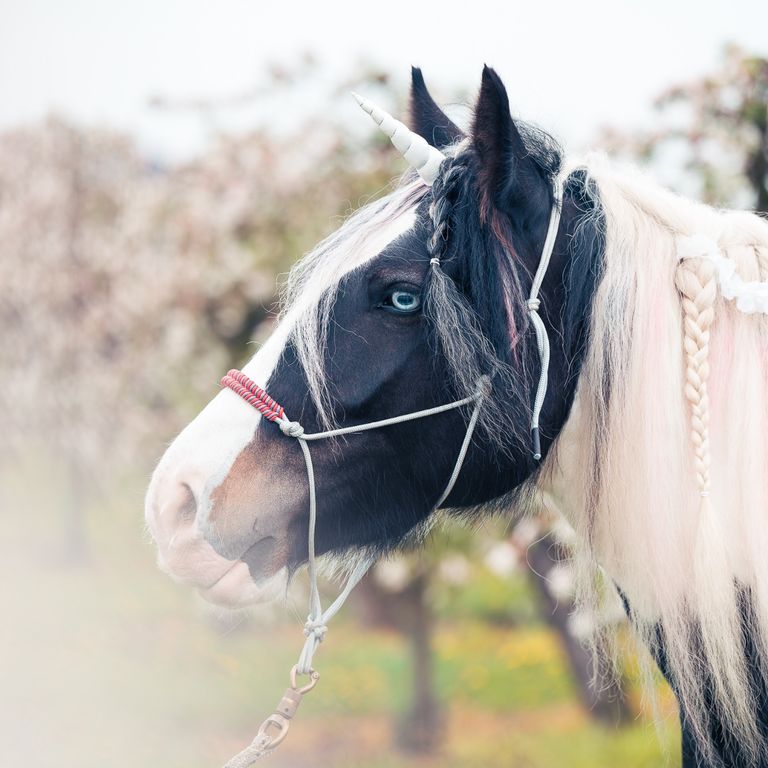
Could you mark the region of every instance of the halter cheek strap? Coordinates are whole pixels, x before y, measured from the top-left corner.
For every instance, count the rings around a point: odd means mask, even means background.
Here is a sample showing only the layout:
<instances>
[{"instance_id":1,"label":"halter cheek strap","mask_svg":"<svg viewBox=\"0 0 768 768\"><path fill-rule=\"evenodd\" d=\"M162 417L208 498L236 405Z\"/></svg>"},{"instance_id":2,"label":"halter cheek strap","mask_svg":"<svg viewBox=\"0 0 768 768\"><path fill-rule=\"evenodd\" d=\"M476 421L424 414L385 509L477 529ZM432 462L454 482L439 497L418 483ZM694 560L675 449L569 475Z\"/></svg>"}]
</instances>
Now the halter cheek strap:
<instances>
[{"instance_id":1,"label":"halter cheek strap","mask_svg":"<svg viewBox=\"0 0 768 768\"><path fill-rule=\"evenodd\" d=\"M539 293L550 262L558 232L560 222L562 205L562 186L557 179L554 190L554 199L545 240L537 270L534 277L530 293L526 304L535 331L540 362L540 375L532 410L531 431L533 458L538 462L541 458L541 448L539 426L539 419L546 396L548 381L548 372L550 357L550 345L545 325L539 314L540 303Z\"/></svg>"},{"instance_id":2,"label":"halter cheek strap","mask_svg":"<svg viewBox=\"0 0 768 768\"><path fill-rule=\"evenodd\" d=\"M548 383L548 371L550 359L550 346L546 328L539 314L541 302L539 293L551 259L558 232L561 217L563 190L560 178L554 180L553 201L547 232L537 268L526 304L536 336L540 365L540 374L532 409L531 429L532 451L533 458L538 461L542 458L540 439L539 421L546 395ZM439 257L432 257L429 262L431 269L441 269L441 261Z\"/></svg>"},{"instance_id":3,"label":"halter cheek strap","mask_svg":"<svg viewBox=\"0 0 768 768\"><path fill-rule=\"evenodd\" d=\"M481 377L473 395L450 403L390 418L332 430L307 434L300 423L290 420L282 407L261 388L241 371L232 369L222 378L221 384L234 392L261 413L266 420L276 423L283 434L298 441L305 461L309 494L308 567L310 584L309 615L304 627L305 642L297 663L291 671L291 686L286 691L275 713L264 721L252 744L227 763L225 768L245 768L274 749L285 737L290 722L303 695L314 687L319 676L312 666L313 656L327 632L327 623L340 609L354 588L376 559L371 555L362 556L351 572L341 592L329 606L323 611L319 590L315 546L315 535L317 510L315 476L309 442L350 434L355 434L436 415L474 403L474 407L453 470L443 491L432 509L440 507L453 490L465 460L484 399L490 394L490 380L485 376ZM310 683L302 688L296 685L296 675L309 675Z\"/></svg>"}]
</instances>

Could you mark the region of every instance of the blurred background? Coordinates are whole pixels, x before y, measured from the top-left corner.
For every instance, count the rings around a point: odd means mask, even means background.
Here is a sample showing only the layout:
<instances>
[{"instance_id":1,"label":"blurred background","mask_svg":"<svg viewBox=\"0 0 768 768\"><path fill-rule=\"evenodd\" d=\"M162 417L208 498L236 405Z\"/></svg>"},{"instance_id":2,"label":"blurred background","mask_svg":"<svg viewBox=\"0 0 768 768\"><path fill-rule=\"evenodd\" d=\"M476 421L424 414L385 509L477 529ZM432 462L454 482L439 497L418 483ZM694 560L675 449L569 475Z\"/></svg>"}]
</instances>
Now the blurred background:
<instances>
[{"instance_id":1,"label":"blurred background","mask_svg":"<svg viewBox=\"0 0 768 768\"><path fill-rule=\"evenodd\" d=\"M142 515L143 493L154 463L180 428L215 394L221 373L244 362L271 330L279 284L292 263L359 205L384 192L404 164L353 103L348 90L357 89L401 117L405 113L410 64L422 65L432 92L465 125L484 61L496 67L506 82L516 114L549 129L573 155L593 146L646 167L669 186L713 204L768 210L768 45L768 5L762 2L596 2L528 7L515 3L349 5L143 0L122 4L91 0L3 2L0 7L0 580L0 767L52 768L215 767L247 743L277 702L301 645L306 585L300 576L287 603L233 614L209 606L158 572ZM637 653L627 638L620 666L624 685L589 688L594 663L581 644L602 622L617 623L624 637L621 608L609 605L599 617L572 613L567 532L544 520L436 530L427 550L383 562L360 586L316 657L322 676L272 763L277 766L511 766L527 768L677 765L679 735L674 700L659 680L655 712L639 691Z\"/></svg>"}]
</instances>

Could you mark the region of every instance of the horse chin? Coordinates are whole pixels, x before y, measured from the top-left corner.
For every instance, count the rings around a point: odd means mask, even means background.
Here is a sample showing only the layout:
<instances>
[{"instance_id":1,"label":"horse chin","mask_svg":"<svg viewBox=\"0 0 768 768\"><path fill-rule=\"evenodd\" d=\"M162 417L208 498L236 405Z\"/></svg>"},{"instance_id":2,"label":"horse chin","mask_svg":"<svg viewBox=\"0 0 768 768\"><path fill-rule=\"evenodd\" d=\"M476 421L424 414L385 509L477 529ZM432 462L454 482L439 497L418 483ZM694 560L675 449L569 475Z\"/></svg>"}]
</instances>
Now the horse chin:
<instances>
[{"instance_id":1,"label":"horse chin","mask_svg":"<svg viewBox=\"0 0 768 768\"><path fill-rule=\"evenodd\" d=\"M213 584L205 588L199 588L198 592L206 601L215 605L232 609L237 609L259 604L270 602L285 594L288 580L287 569L283 568L267 578L255 582L252 578L248 565L241 561L236 563L220 578Z\"/></svg>"},{"instance_id":2,"label":"horse chin","mask_svg":"<svg viewBox=\"0 0 768 768\"><path fill-rule=\"evenodd\" d=\"M178 532L171 539L158 535L158 567L176 582L195 588L206 601L221 606L232 608L240 608L273 600L286 592L289 573L284 560L272 545L272 537L264 538L248 549L241 558L228 558L221 555L201 536L194 522L187 530ZM270 553L274 554L273 558L259 557Z\"/></svg>"}]
</instances>

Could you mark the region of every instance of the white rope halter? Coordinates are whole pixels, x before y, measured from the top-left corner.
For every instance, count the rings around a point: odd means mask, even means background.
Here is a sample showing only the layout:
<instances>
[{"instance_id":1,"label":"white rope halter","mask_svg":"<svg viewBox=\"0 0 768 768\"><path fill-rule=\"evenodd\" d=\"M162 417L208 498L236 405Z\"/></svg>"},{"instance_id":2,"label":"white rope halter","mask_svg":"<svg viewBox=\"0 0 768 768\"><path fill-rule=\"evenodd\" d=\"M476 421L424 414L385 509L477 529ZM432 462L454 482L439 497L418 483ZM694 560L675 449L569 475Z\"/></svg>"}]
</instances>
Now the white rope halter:
<instances>
[{"instance_id":1,"label":"white rope halter","mask_svg":"<svg viewBox=\"0 0 768 768\"><path fill-rule=\"evenodd\" d=\"M316 491L313 465L308 442L363 432L424 418L462 407L471 403L475 404L462 444L447 485L433 506L433 510L439 508L451 492L458 478L465 459L484 399L490 394L490 380L484 376L479 380L476 391L473 395L447 404L365 424L314 433L306 434L300 424L289 420L287 416L277 422L282 432L298 441L304 456L309 487L309 518L308 563L310 586L310 611L304 630L306 640L296 666L298 674L312 674L311 662L314 654L327 631L327 623L340 609L352 590L373 564L374 557L363 557L350 574L341 593L327 609L323 610L319 593L315 550L316 506Z\"/></svg>"},{"instance_id":2,"label":"white rope halter","mask_svg":"<svg viewBox=\"0 0 768 768\"><path fill-rule=\"evenodd\" d=\"M311 667L314 655L327 632L327 624L336 614L376 559L371 556L364 556L351 571L342 590L334 601L323 611L319 590L315 535L317 512L315 477L309 442L362 432L424 418L475 403L465 433L464 438L446 486L432 508L438 509L454 488L465 460L484 400L490 393L490 379L486 376L481 377L473 395L450 403L373 422L321 432L307 434L299 422L291 421L276 403L265 409L268 395L240 372L231 371L222 381L260 410L266 417L278 424L282 433L297 440L303 453L307 474L309 496L308 567L310 586L309 615L304 627L305 642L297 663L291 671L291 682L275 712L264 721L251 745L230 760L224 768L245 768L275 749L284 738L302 696L314 687L320 675ZM296 676L307 674L311 682L302 688L297 687Z\"/></svg>"},{"instance_id":3,"label":"white rope halter","mask_svg":"<svg viewBox=\"0 0 768 768\"><path fill-rule=\"evenodd\" d=\"M445 489L433 506L433 510L441 506L453 490L465 460L484 400L491 394L490 380L486 375L479 378L475 394L450 403L364 424L307 434L299 422L291 421L282 408L259 387L239 371L230 371L221 381L256 408L268 419L277 423L282 433L298 441L305 461L309 491L308 568L310 585L309 614L304 627L305 642L297 663L291 671L291 682L275 712L264 721L251 745L227 762L224 768L246 768L275 749L286 736L290 721L297 709L303 695L313 689L320 675L312 667L313 657L327 632L329 622L341 608L352 591L372 565L375 559L372 555L363 556L351 571L341 592L327 608L323 610L319 591L315 538L317 510L315 478L309 442L363 432L432 416L475 403L463 441ZM536 334L541 370L533 407L531 427L534 459L541 460L539 420L547 390L550 349L546 328L539 314L540 302L539 293L550 262L559 226L562 202L562 187L558 180L555 185L554 200L542 253L527 302L527 306ZM297 675L308 675L311 681L302 688L296 684ZM430 259L431 268L440 269L440 259Z\"/></svg>"}]
</instances>

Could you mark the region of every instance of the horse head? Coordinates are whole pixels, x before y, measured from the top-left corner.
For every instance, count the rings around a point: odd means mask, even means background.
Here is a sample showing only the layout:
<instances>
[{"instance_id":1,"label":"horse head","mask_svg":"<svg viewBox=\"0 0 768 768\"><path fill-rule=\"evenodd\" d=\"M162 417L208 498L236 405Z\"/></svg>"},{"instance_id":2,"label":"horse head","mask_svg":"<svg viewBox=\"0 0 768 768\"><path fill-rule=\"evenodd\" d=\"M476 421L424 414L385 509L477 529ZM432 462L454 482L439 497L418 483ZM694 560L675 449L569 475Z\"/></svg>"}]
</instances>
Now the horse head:
<instances>
[{"instance_id":1,"label":"horse head","mask_svg":"<svg viewBox=\"0 0 768 768\"><path fill-rule=\"evenodd\" d=\"M464 515L519 489L538 467L531 450L530 425L540 362L526 304L555 202L560 154L550 137L512 118L505 89L496 72L486 67L470 133L465 135L440 109L427 91L419 69L412 71L411 130L362 99L362 105L415 168L392 193L360 210L293 270L282 316L272 336L242 370L309 433L368 423L470 397L483 376L491 381L461 473L442 506ZM147 496L146 517L158 545L160 565L176 578L194 586L209 600L234 605L267 599L283 590L288 578L307 558L309 492L303 456L297 445L236 394L225 387L175 440L157 466ZM317 443L312 447L317 504L315 552L343 559L364 552L373 557L417 538L425 531L460 451L471 407ZM538 299L539 312L553 340L549 366L550 393L540 414L543 455L568 415L579 366L591 272L574 273L569 246L584 210L567 188L558 239Z\"/></svg>"}]
</instances>

